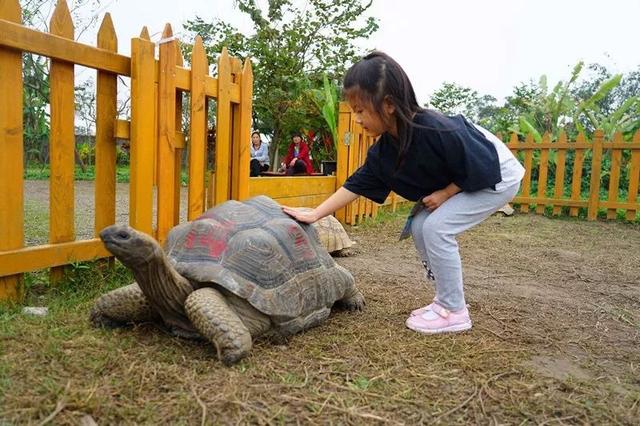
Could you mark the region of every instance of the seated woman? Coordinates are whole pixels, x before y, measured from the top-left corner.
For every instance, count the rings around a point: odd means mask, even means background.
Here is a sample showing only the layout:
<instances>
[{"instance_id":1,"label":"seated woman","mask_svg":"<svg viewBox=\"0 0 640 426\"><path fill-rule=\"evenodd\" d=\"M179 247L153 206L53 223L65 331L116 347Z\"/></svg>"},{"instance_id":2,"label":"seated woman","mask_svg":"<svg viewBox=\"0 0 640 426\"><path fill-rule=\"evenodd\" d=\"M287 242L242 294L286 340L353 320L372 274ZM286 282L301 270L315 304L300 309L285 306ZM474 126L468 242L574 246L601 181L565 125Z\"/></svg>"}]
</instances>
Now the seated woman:
<instances>
[{"instance_id":1,"label":"seated woman","mask_svg":"<svg viewBox=\"0 0 640 426\"><path fill-rule=\"evenodd\" d=\"M304 173L309 174L313 174L313 168L310 157L310 153L308 145L302 141L301 134L295 133L292 138L292 142L289 146L287 155L281 165L287 175L300 174Z\"/></svg>"},{"instance_id":2,"label":"seated woman","mask_svg":"<svg viewBox=\"0 0 640 426\"><path fill-rule=\"evenodd\" d=\"M269 161L268 144L261 141L260 133L258 131L254 131L251 136L250 159L251 157L250 166L250 176L254 177L260 175L260 173L268 170L270 165Z\"/></svg>"}]
</instances>

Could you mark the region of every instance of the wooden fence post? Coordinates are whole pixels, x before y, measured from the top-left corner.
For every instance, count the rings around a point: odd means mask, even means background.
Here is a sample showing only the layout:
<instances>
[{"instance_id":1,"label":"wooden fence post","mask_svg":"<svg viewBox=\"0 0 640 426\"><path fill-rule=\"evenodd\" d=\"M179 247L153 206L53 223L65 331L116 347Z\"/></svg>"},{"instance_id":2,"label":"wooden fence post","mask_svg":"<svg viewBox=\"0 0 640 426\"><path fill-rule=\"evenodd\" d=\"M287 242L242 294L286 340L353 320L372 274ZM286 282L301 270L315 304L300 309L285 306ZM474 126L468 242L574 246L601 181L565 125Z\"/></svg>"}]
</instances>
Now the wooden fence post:
<instances>
[{"instance_id":1,"label":"wooden fence post","mask_svg":"<svg viewBox=\"0 0 640 426\"><path fill-rule=\"evenodd\" d=\"M96 101L96 122L95 163L96 167L95 188L95 235L97 236L102 229L115 223L116 167L115 127L117 116L117 75L98 70L97 74ZM111 18L109 13L106 13L99 30L97 43L97 47L117 53L117 39Z\"/></svg>"},{"instance_id":2,"label":"wooden fence post","mask_svg":"<svg viewBox=\"0 0 640 426\"><path fill-rule=\"evenodd\" d=\"M159 48L158 122L159 133L158 137L157 154L157 233L156 237L159 242L163 242L168 232L174 225L175 170L176 120L176 87L175 83L177 54L177 41L172 39L173 35L170 24L166 24L162 36L162 42Z\"/></svg>"},{"instance_id":3,"label":"wooden fence post","mask_svg":"<svg viewBox=\"0 0 640 426\"><path fill-rule=\"evenodd\" d=\"M179 224L180 218L181 194L182 178L182 153L185 146L185 139L182 130L182 103L183 95L182 91L175 88L175 125L176 135L174 139L174 182L173 205L173 225ZM183 67L184 61L180 47L180 43L176 41L176 67Z\"/></svg>"},{"instance_id":4,"label":"wooden fence post","mask_svg":"<svg viewBox=\"0 0 640 426\"><path fill-rule=\"evenodd\" d=\"M629 176L628 197L627 203L635 203L638 195L640 180L640 149L632 149L631 164ZM627 209L626 215L626 219L630 221L634 220L636 216L637 210ZM633 144L640 144L640 130L637 130L634 135L633 140Z\"/></svg>"},{"instance_id":5,"label":"wooden fence post","mask_svg":"<svg viewBox=\"0 0 640 426\"><path fill-rule=\"evenodd\" d=\"M208 74L208 63L201 36L196 36L191 59L191 85L190 108L190 131L188 195L188 212L187 216L189 221L193 220L203 213L205 205L205 168L207 160L207 116L205 86L205 79Z\"/></svg>"},{"instance_id":6,"label":"wooden fence post","mask_svg":"<svg viewBox=\"0 0 640 426\"><path fill-rule=\"evenodd\" d=\"M253 76L251 63L249 59L245 59L239 81L240 85L240 104L237 109L239 116L238 124L239 128L239 137L237 141L234 141L234 145L237 144L237 158L234 154L234 158L238 159L237 167L233 168L236 179L235 184L236 188L236 198L243 201L249 197L250 154L250 148L249 148L252 124L252 99L253 93L252 89L253 83Z\"/></svg>"},{"instance_id":7,"label":"wooden fence post","mask_svg":"<svg viewBox=\"0 0 640 426\"><path fill-rule=\"evenodd\" d=\"M23 89L22 70L22 56L21 52L0 47L0 180L0 251L23 248L24 242L24 220L23 213L24 209L23 156L23 123L22 108L16 108L15 102L19 99L22 106ZM23 278L22 274L0 277L0 300L12 300L17 301L22 298ZM18 0L2 0L0 4L0 18L12 22L21 23L21 10Z\"/></svg>"},{"instance_id":8,"label":"wooden fence post","mask_svg":"<svg viewBox=\"0 0 640 426\"><path fill-rule=\"evenodd\" d=\"M231 65L229 56L226 48L223 48L222 52L218 60L218 91L217 104L215 158L215 176L214 205L216 205L230 199L231 165L231 102L230 98L231 78Z\"/></svg>"},{"instance_id":9,"label":"wooden fence post","mask_svg":"<svg viewBox=\"0 0 640 426\"><path fill-rule=\"evenodd\" d=\"M240 141L240 129L239 125L240 121L240 103L231 103L231 134L230 181L230 199L238 200L238 183L240 175L239 171L240 163L240 151L242 144ZM241 73L242 63L238 58L230 57L232 79L232 83L236 84L240 84L241 80Z\"/></svg>"},{"instance_id":10,"label":"wooden fence post","mask_svg":"<svg viewBox=\"0 0 640 426\"><path fill-rule=\"evenodd\" d=\"M582 170L585 153L585 148L575 148L575 153L573 166L573 170L571 192L571 201L580 201L581 193L581 188ZM584 146L586 141L583 133L580 133L574 143ZM574 217L578 216L579 208L572 206L569 210L570 216Z\"/></svg>"},{"instance_id":11,"label":"wooden fence post","mask_svg":"<svg viewBox=\"0 0 640 426\"><path fill-rule=\"evenodd\" d=\"M74 64L52 59L50 69L50 103L51 107L50 156L50 221L49 242L54 243L60 243L75 240L74 219L74 173L75 129L74 125L75 111L74 86ZM69 39L74 39L74 29L70 13L65 0L59 0L50 21L50 33ZM53 285L62 279L65 266L51 268L50 280Z\"/></svg>"},{"instance_id":12,"label":"wooden fence post","mask_svg":"<svg viewBox=\"0 0 640 426\"><path fill-rule=\"evenodd\" d=\"M610 174L608 192L608 200L610 203L614 203L618 202L619 185L622 154L622 150L618 148L611 148L611 159ZM612 143L619 144L623 144L623 136L621 132L616 132L613 139L614 140L604 141L604 149L609 148L607 145ZM616 208L607 208L607 219L615 219L617 215Z\"/></svg>"},{"instance_id":13,"label":"wooden fence post","mask_svg":"<svg viewBox=\"0 0 640 426\"><path fill-rule=\"evenodd\" d=\"M337 166L336 167L336 190L342 187L348 176L349 146L352 141L352 135L350 131L351 117L351 110L345 102L340 102L339 107L338 132L338 140L335 141ZM342 224L346 223L346 208L341 208L335 212L335 216Z\"/></svg>"},{"instance_id":14,"label":"wooden fence post","mask_svg":"<svg viewBox=\"0 0 640 426\"><path fill-rule=\"evenodd\" d=\"M548 169L548 161L550 148L548 146L551 142L551 137L549 133L545 133L542 140L542 145L540 155L539 165L538 186L537 196L540 200L546 198L546 193ZM536 205L536 214L544 214L545 208L544 202L538 201Z\"/></svg>"},{"instance_id":15,"label":"wooden fence post","mask_svg":"<svg viewBox=\"0 0 640 426\"><path fill-rule=\"evenodd\" d=\"M533 148L529 147L525 149L525 158L524 162L525 174L522 181L521 192L522 197L528 199L530 198L532 170ZM520 208L520 212L525 213L529 213L530 209L530 201L528 200L521 204ZM530 132L526 137L524 142L525 146L531 146L534 142L533 136Z\"/></svg>"},{"instance_id":16,"label":"wooden fence post","mask_svg":"<svg viewBox=\"0 0 640 426\"><path fill-rule=\"evenodd\" d=\"M150 41L147 29L144 27L139 38L132 38L131 43L131 115L130 138L130 191L129 222L132 227L153 237L153 204L154 166L156 146L156 129L155 104L157 104L155 93L155 45Z\"/></svg>"},{"instance_id":17,"label":"wooden fence post","mask_svg":"<svg viewBox=\"0 0 640 426\"><path fill-rule=\"evenodd\" d=\"M564 194L565 167L566 157L566 148L558 148L556 155L556 165L554 189L554 198L559 199L563 198ZM567 145L567 138L566 133L562 130L556 143L562 146ZM552 214L557 215L561 214L562 206L554 204Z\"/></svg>"},{"instance_id":18,"label":"wooden fence post","mask_svg":"<svg viewBox=\"0 0 640 426\"><path fill-rule=\"evenodd\" d=\"M595 220L597 217L599 203L600 189L600 182L602 161L603 143L604 134L602 130L596 130L594 136L593 143L592 164L591 171L590 192L587 217L588 220Z\"/></svg>"}]
</instances>

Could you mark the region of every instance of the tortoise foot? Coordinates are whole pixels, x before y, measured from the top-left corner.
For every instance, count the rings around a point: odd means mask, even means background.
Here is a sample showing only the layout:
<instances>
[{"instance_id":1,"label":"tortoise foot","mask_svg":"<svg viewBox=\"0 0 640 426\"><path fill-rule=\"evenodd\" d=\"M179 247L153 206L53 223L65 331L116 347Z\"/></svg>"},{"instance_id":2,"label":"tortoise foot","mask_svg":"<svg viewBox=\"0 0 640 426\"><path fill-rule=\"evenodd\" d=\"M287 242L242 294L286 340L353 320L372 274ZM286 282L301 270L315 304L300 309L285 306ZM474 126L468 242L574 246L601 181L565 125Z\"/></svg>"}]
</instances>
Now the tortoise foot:
<instances>
[{"instance_id":1,"label":"tortoise foot","mask_svg":"<svg viewBox=\"0 0 640 426\"><path fill-rule=\"evenodd\" d=\"M194 340L200 340L198 341L206 340L201 334L196 331L192 331L186 330L182 328L176 327L170 327L170 333L175 336L183 339Z\"/></svg>"},{"instance_id":2,"label":"tortoise foot","mask_svg":"<svg viewBox=\"0 0 640 426\"><path fill-rule=\"evenodd\" d=\"M359 290L356 293L339 301L338 300L338 305L346 310L353 312L354 311L360 311L364 310L366 304L364 297Z\"/></svg>"},{"instance_id":3,"label":"tortoise foot","mask_svg":"<svg viewBox=\"0 0 640 426\"><path fill-rule=\"evenodd\" d=\"M239 348L231 349L221 350L219 356L221 360L225 366L230 366L236 363L248 355L249 351L244 350L239 350Z\"/></svg>"},{"instance_id":4,"label":"tortoise foot","mask_svg":"<svg viewBox=\"0 0 640 426\"><path fill-rule=\"evenodd\" d=\"M339 250L331 252L330 255L333 257L339 258L350 257L355 256L359 254L359 251L353 247L349 247L351 248L346 248Z\"/></svg>"},{"instance_id":5,"label":"tortoise foot","mask_svg":"<svg viewBox=\"0 0 640 426\"><path fill-rule=\"evenodd\" d=\"M123 327L127 324L115 320L107 316L103 313L95 306L90 310L89 320L93 327L98 328L103 328L110 329Z\"/></svg>"}]
</instances>

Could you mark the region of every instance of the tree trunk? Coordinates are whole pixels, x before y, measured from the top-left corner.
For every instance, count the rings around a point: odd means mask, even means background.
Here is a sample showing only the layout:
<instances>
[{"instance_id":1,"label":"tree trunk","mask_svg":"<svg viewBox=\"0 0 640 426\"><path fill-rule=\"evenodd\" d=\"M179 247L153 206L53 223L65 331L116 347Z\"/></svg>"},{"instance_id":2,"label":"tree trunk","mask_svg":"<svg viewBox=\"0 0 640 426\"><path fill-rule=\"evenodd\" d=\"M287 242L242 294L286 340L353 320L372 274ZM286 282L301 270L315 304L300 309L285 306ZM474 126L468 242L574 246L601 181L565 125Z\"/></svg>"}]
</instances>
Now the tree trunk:
<instances>
[{"instance_id":1,"label":"tree trunk","mask_svg":"<svg viewBox=\"0 0 640 426\"><path fill-rule=\"evenodd\" d=\"M270 165L271 163L273 171L277 171L280 166L278 151L279 152L278 146L279 147L281 136L281 130L277 125L274 129L273 136L269 149Z\"/></svg>"},{"instance_id":2,"label":"tree trunk","mask_svg":"<svg viewBox=\"0 0 640 426\"><path fill-rule=\"evenodd\" d=\"M83 161L76 147L74 147L74 152L77 164L79 165L83 173L86 173L86 166Z\"/></svg>"}]
</instances>

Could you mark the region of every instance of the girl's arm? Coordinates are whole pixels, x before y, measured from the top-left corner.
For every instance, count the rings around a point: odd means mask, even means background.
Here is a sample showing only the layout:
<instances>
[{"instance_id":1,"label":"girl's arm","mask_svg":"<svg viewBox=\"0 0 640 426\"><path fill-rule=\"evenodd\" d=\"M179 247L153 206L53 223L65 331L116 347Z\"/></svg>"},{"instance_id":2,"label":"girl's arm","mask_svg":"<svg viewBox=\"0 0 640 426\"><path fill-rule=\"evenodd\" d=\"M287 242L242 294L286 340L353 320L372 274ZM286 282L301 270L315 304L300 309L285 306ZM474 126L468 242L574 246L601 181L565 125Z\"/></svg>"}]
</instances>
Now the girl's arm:
<instances>
[{"instance_id":1,"label":"girl's arm","mask_svg":"<svg viewBox=\"0 0 640 426\"><path fill-rule=\"evenodd\" d=\"M298 221L308 223L312 223L332 213L358 198L358 195L342 187L335 192L335 193L313 210L310 212L301 212L289 207L283 207L283 211L291 216Z\"/></svg>"}]
</instances>

